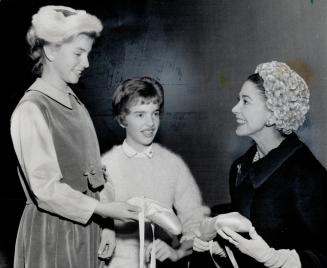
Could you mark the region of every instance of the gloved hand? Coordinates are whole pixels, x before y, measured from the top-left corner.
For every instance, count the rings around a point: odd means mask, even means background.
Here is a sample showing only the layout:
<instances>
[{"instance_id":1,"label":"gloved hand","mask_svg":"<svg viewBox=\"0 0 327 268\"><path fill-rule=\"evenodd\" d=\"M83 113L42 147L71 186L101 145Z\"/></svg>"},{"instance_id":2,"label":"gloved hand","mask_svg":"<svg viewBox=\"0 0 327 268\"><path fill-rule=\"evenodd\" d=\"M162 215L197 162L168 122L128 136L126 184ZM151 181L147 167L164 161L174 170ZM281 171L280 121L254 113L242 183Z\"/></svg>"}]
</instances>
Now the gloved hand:
<instances>
[{"instance_id":1,"label":"gloved hand","mask_svg":"<svg viewBox=\"0 0 327 268\"><path fill-rule=\"evenodd\" d=\"M301 263L300 258L295 250L283 249L276 250L272 248L265 242L261 236L256 233L254 227L251 227L249 234L251 239L246 239L237 233L233 231L228 227L224 227L218 230L218 234L222 237L227 240L237 248L243 253L253 258L267 267L272 268L301 268Z\"/></svg>"},{"instance_id":2,"label":"gloved hand","mask_svg":"<svg viewBox=\"0 0 327 268\"><path fill-rule=\"evenodd\" d=\"M269 247L269 245L264 241L260 235L258 235L253 227L250 228L249 235L251 239L246 239L226 226L218 230L218 234L223 238L227 240L237 248L243 253L253 258L259 262L263 263L271 258L275 250Z\"/></svg>"},{"instance_id":3,"label":"gloved hand","mask_svg":"<svg viewBox=\"0 0 327 268\"><path fill-rule=\"evenodd\" d=\"M238 212L232 212L224 214L220 214L214 218L216 219L215 223L216 229L217 231L221 228L225 226L229 227L232 230L236 232L249 232L250 228L252 227L252 223L245 217Z\"/></svg>"},{"instance_id":4,"label":"gloved hand","mask_svg":"<svg viewBox=\"0 0 327 268\"><path fill-rule=\"evenodd\" d=\"M209 241L213 239L217 235L217 231L221 228L227 226L232 230L236 232L248 232L252 226L251 222L248 219L237 212L229 212L231 213L221 214L213 218L207 218L202 221L197 231L196 230L197 235L201 240L205 241Z\"/></svg>"},{"instance_id":5,"label":"gloved hand","mask_svg":"<svg viewBox=\"0 0 327 268\"><path fill-rule=\"evenodd\" d=\"M217 241L212 241L211 239L208 243L207 241L203 241L200 239L196 237L195 236L193 243L193 250L199 252L210 251L212 255L213 254L218 255L222 257L226 257L226 255L225 250L221 247Z\"/></svg>"}]
</instances>

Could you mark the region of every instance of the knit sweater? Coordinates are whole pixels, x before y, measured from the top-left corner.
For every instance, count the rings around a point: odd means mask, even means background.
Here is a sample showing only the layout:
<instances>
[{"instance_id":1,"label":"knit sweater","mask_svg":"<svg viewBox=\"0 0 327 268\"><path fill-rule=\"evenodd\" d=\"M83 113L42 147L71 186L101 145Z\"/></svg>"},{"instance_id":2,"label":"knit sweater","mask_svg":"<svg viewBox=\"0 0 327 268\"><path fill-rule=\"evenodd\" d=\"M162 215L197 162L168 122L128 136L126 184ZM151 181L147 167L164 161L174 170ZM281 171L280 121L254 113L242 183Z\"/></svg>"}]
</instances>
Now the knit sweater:
<instances>
[{"instance_id":1,"label":"knit sweater","mask_svg":"<svg viewBox=\"0 0 327 268\"><path fill-rule=\"evenodd\" d=\"M102 163L106 166L115 190L115 199L121 201L125 201L133 197L142 196L159 201L169 207L174 207L182 224L183 230L183 235L192 236L194 229L199 223L202 218L209 213L209 208L202 205L202 198L198 187L189 169L185 163L180 157L169 150L158 144L152 143L153 156L141 158L127 156L123 149L122 145L116 146L102 156Z\"/></svg>"}]
</instances>

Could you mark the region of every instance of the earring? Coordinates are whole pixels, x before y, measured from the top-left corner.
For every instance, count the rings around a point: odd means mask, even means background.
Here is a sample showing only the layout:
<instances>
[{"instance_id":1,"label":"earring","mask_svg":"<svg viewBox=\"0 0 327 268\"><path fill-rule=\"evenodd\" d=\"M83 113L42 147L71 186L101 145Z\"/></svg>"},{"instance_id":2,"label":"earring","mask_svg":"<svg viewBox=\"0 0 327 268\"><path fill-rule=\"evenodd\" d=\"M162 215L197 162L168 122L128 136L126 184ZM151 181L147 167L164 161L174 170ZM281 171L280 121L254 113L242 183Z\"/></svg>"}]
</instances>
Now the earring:
<instances>
[{"instance_id":1,"label":"earring","mask_svg":"<svg viewBox=\"0 0 327 268\"><path fill-rule=\"evenodd\" d=\"M265 126L267 127L271 127L275 124L271 122L272 121L268 119L265 123Z\"/></svg>"}]
</instances>

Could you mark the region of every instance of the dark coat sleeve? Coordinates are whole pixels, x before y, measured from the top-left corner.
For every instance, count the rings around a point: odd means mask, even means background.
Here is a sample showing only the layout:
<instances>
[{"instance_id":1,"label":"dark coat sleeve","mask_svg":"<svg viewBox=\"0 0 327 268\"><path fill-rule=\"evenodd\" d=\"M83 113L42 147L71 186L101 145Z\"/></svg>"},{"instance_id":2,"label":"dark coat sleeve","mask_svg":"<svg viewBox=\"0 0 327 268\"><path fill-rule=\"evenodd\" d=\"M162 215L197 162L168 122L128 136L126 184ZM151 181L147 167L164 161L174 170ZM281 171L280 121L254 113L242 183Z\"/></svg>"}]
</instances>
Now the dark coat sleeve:
<instances>
[{"instance_id":1,"label":"dark coat sleeve","mask_svg":"<svg viewBox=\"0 0 327 268\"><path fill-rule=\"evenodd\" d=\"M296 229L301 230L298 237L301 237L302 244L300 248L295 248L300 257L302 268L327 267L327 173L324 167L319 163L308 149L304 148L302 152L299 153L296 159L297 163L295 170L295 173L292 190L292 198L293 200L295 217L298 221Z\"/></svg>"}]
</instances>

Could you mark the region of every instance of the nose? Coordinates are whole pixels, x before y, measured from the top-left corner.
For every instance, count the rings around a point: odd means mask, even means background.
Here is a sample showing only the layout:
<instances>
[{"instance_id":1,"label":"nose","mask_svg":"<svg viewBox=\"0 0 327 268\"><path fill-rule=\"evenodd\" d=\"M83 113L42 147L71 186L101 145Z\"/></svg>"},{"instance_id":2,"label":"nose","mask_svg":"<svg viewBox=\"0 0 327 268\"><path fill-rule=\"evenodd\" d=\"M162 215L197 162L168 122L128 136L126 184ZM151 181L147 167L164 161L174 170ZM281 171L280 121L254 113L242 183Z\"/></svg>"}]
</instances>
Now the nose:
<instances>
[{"instance_id":1,"label":"nose","mask_svg":"<svg viewBox=\"0 0 327 268\"><path fill-rule=\"evenodd\" d=\"M89 63L88 56L84 56L82 62L82 64L84 68L88 68L89 67Z\"/></svg>"},{"instance_id":2,"label":"nose","mask_svg":"<svg viewBox=\"0 0 327 268\"><path fill-rule=\"evenodd\" d=\"M240 100L232 109L232 113L235 114L237 114L239 110L239 108Z\"/></svg>"},{"instance_id":3,"label":"nose","mask_svg":"<svg viewBox=\"0 0 327 268\"><path fill-rule=\"evenodd\" d=\"M147 123L148 126L152 126L150 127L154 126L156 118L154 116L150 115L147 117L146 125Z\"/></svg>"}]
</instances>

